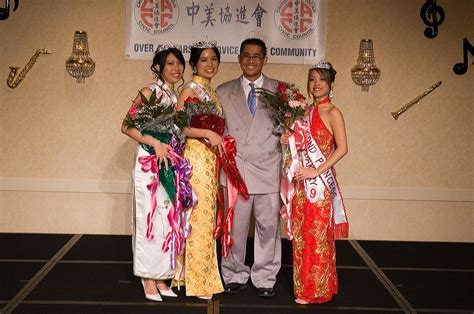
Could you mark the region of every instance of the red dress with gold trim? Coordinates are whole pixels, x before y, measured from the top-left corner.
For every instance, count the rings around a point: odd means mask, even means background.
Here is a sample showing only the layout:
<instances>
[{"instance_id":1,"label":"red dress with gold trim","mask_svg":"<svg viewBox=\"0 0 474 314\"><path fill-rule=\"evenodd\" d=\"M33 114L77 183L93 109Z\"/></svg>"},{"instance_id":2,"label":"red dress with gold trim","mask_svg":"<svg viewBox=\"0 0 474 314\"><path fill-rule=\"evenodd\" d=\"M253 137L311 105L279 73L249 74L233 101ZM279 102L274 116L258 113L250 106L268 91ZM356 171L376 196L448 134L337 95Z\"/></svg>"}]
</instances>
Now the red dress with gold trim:
<instances>
[{"instance_id":1,"label":"red dress with gold trim","mask_svg":"<svg viewBox=\"0 0 474 314\"><path fill-rule=\"evenodd\" d=\"M332 200L329 191L325 188L324 195L324 200L312 204L305 196L303 182L296 182L296 195L292 202L292 209L294 237L292 242L293 246L293 276L295 297L310 303L321 303L330 301L333 295L338 293L338 282L336 270L336 261L334 231L334 224L331 213L331 206ZM314 107L311 123L311 132L315 140L325 157L327 158L333 150L335 145L334 137L321 120L317 107Z\"/></svg>"}]
</instances>

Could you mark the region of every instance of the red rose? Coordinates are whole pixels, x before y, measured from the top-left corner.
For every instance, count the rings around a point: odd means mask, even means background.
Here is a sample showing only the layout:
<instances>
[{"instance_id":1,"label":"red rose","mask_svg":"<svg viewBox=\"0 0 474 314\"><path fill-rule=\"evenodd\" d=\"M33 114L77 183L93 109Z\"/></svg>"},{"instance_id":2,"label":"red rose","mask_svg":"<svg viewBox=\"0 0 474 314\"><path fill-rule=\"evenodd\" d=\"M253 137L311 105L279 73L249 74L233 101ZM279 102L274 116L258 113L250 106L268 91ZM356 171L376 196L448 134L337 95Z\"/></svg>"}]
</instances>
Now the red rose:
<instances>
[{"instance_id":1,"label":"red rose","mask_svg":"<svg viewBox=\"0 0 474 314\"><path fill-rule=\"evenodd\" d=\"M279 82L278 86L277 87L277 91L282 94L284 94L286 91L286 86L285 82Z\"/></svg>"},{"instance_id":2,"label":"red rose","mask_svg":"<svg viewBox=\"0 0 474 314\"><path fill-rule=\"evenodd\" d=\"M129 113L130 118L133 120L135 119L135 115L136 115L138 109L137 108L134 103L130 108L128 113Z\"/></svg>"},{"instance_id":3,"label":"red rose","mask_svg":"<svg viewBox=\"0 0 474 314\"><path fill-rule=\"evenodd\" d=\"M185 101L185 103L190 104L198 104L200 101L200 99L196 97L188 97Z\"/></svg>"},{"instance_id":4,"label":"red rose","mask_svg":"<svg viewBox=\"0 0 474 314\"><path fill-rule=\"evenodd\" d=\"M296 100L298 101L302 101L306 100L306 97L299 93L296 95Z\"/></svg>"}]
</instances>

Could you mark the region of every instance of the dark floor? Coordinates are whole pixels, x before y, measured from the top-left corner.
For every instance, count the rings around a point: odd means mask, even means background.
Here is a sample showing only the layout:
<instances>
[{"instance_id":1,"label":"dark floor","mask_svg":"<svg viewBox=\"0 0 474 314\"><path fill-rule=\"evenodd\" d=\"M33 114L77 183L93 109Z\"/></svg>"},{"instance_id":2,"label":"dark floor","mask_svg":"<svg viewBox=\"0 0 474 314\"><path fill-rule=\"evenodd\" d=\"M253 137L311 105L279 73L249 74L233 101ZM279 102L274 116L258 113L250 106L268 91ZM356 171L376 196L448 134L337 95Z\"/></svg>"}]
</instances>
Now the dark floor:
<instances>
[{"instance_id":1,"label":"dark floor","mask_svg":"<svg viewBox=\"0 0 474 314\"><path fill-rule=\"evenodd\" d=\"M318 305L298 305L293 301L292 288L291 243L283 239L283 264L275 287L276 297L268 299L259 298L251 285L238 295L216 295L211 302L185 296L185 290L180 290L178 298L166 298L164 302L149 302L144 298L140 282L132 273L131 236L95 235L11 234L0 232L0 313L187 313L229 314L340 313L401 313L405 312L434 313L474 313L474 243L391 242L383 241L337 241L337 263L339 279L339 292L330 303ZM249 238L249 251L254 250Z\"/></svg>"}]
</instances>

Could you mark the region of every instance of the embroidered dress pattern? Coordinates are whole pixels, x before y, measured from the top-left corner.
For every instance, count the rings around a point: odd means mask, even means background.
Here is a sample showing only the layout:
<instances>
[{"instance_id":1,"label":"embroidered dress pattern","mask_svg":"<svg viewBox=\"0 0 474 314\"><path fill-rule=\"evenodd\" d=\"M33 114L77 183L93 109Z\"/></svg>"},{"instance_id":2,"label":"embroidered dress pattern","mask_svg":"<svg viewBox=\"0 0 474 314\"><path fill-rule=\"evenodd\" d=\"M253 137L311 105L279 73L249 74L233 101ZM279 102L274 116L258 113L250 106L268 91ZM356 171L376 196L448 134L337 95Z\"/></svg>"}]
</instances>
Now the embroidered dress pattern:
<instances>
[{"instance_id":1,"label":"embroidered dress pattern","mask_svg":"<svg viewBox=\"0 0 474 314\"><path fill-rule=\"evenodd\" d=\"M325 188L324 193L324 199L313 204L305 197L304 182L297 182L296 191L292 203L293 229L294 234L293 243L294 289L295 297L311 303L323 303L331 300L333 295L338 293L338 282L336 268L334 225L332 214L332 202L331 193ZM315 107L311 123L311 132L326 159L332 151L335 144L333 136L323 123Z\"/></svg>"},{"instance_id":2,"label":"embroidered dress pattern","mask_svg":"<svg viewBox=\"0 0 474 314\"><path fill-rule=\"evenodd\" d=\"M187 138L183 157L187 158L193 167L193 174L191 178L191 184L197 196L198 201L190 217L190 222L193 227L191 234L187 239L186 243L185 258L185 274L186 294L189 296L202 296L216 294L222 292L223 288L218 269L216 249L216 242L213 236L216 219L216 205L218 184L216 176L216 155L203 143L197 139ZM209 80L195 75L192 82L199 85L203 93L198 95L202 101L213 100L222 114L222 107L215 93L210 84Z\"/></svg>"}]
</instances>

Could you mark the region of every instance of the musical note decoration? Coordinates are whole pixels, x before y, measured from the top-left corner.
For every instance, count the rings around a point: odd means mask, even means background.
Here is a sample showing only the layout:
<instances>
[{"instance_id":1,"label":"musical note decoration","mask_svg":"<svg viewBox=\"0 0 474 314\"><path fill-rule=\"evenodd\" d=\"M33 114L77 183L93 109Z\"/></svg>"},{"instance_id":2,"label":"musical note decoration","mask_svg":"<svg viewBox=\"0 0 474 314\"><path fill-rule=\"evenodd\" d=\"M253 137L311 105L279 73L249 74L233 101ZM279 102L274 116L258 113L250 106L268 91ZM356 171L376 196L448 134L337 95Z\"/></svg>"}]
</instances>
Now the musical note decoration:
<instances>
[{"instance_id":1,"label":"musical note decoration","mask_svg":"<svg viewBox=\"0 0 474 314\"><path fill-rule=\"evenodd\" d=\"M436 0L427 0L422 6L420 11L420 15L425 25L427 25L426 30L425 28L424 34L426 37L431 39L436 37L438 34L438 26L442 24L445 18L445 14L443 8L442 8L436 4Z\"/></svg>"},{"instance_id":2,"label":"musical note decoration","mask_svg":"<svg viewBox=\"0 0 474 314\"><path fill-rule=\"evenodd\" d=\"M5 8L0 8L0 20L7 20L10 14L10 0L5 0ZM14 6L13 11L16 11L18 7L19 3L19 0L14 0Z\"/></svg>"},{"instance_id":3,"label":"musical note decoration","mask_svg":"<svg viewBox=\"0 0 474 314\"><path fill-rule=\"evenodd\" d=\"M462 75L466 73L468 68L468 57L467 53L469 52L473 57L474 53L474 46L470 44L469 40L465 37L463 40L463 62L455 64L453 67L453 72L458 75ZM474 64L474 60L473 62L470 64Z\"/></svg>"}]
</instances>

